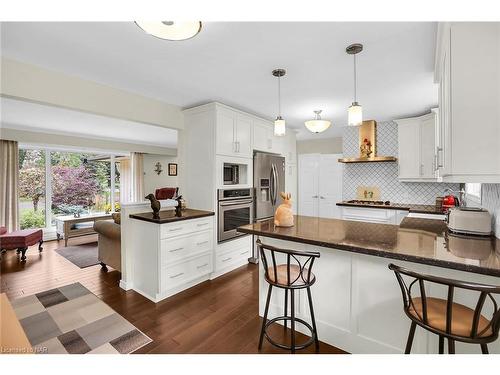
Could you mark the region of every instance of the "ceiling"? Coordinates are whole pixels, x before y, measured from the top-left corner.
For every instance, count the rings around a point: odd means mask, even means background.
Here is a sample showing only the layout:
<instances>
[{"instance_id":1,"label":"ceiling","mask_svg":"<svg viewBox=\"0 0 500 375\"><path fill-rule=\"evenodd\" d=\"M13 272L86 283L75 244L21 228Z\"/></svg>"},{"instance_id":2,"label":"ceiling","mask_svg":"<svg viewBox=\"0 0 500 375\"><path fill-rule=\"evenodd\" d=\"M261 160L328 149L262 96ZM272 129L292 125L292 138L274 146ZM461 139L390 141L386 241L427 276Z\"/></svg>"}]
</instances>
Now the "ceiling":
<instances>
[{"instance_id":1,"label":"ceiling","mask_svg":"<svg viewBox=\"0 0 500 375\"><path fill-rule=\"evenodd\" d=\"M433 81L434 48L437 25L433 22L405 23L297 22L248 22L228 23L224 22L204 23L201 33L194 38L180 42L170 42L147 35L132 22L64 22L2 23L2 55L158 99L183 107L189 107L212 101L219 101L270 119L277 115L277 79L270 74L272 70L279 67L287 69L287 75L282 80L282 114L289 126L299 131L299 139L340 136L341 128L347 123L347 108L353 100L353 58L345 53L345 47L354 42L364 43L364 50L358 57L358 100L364 108L364 118L382 121L424 113L437 104L437 88ZM323 118L333 120L333 127L319 135L309 134L302 123L311 118L315 109L323 109Z\"/></svg>"},{"instance_id":2,"label":"ceiling","mask_svg":"<svg viewBox=\"0 0 500 375\"><path fill-rule=\"evenodd\" d=\"M177 130L107 117L62 108L6 98L0 98L0 107L2 111L2 115L0 127L37 132L65 135L104 139L129 143L171 148L177 148Z\"/></svg>"}]
</instances>

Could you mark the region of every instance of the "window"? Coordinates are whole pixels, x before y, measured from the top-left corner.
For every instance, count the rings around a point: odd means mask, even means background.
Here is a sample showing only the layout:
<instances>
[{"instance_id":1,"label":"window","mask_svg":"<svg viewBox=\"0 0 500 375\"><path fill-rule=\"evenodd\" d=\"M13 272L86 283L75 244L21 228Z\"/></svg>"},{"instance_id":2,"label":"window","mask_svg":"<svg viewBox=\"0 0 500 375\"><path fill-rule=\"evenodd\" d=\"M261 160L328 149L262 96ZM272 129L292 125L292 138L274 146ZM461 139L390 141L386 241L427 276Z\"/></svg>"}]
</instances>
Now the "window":
<instances>
[{"instance_id":1,"label":"window","mask_svg":"<svg viewBox=\"0 0 500 375\"><path fill-rule=\"evenodd\" d=\"M119 210L120 194L120 181L119 164L114 155L105 155L85 152L39 149L27 147L20 147L20 191L19 196L20 206L21 228L53 228L58 216L111 212Z\"/></svg>"},{"instance_id":2,"label":"window","mask_svg":"<svg viewBox=\"0 0 500 375\"><path fill-rule=\"evenodd\" d=\"M466 183L465 185L466 201L473 204L480 205L481 203L481 194L482 188L481 183Z\"/></svg>"},{"instance_id":3,"label":"window","mask_svg":"<svg viewBox=\"0 0 500 375\"><path fill-rule=\"evenodd\" d=\"M21 229L34 228L42 228L46 226L46 152L38 149L21 149L19 152L19 203L20 223Z\"/></svg>"}]
</instances>

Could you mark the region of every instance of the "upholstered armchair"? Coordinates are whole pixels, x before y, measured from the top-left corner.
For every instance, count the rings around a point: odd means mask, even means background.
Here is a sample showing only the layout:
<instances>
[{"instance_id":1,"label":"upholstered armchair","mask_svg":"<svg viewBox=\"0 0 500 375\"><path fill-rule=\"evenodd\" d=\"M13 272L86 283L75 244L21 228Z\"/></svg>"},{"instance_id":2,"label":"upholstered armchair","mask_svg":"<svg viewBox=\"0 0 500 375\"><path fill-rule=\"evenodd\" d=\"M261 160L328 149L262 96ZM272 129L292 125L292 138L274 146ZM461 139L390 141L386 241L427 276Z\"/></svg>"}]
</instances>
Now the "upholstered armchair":
<instances>
[{"instance_id":1,"label":"upholstered armchair","mask_svg":"<svg viewBox=\"0 0 500 375\"><path fill-rule=\"evenodd\" d=\"M98 259L102 266L103 270L107 271L107 265L121 272L121 229L120 225L114 222L105 220L101 220L94 223L94 229L98 234Z\"/></svg>"}]
</instances>

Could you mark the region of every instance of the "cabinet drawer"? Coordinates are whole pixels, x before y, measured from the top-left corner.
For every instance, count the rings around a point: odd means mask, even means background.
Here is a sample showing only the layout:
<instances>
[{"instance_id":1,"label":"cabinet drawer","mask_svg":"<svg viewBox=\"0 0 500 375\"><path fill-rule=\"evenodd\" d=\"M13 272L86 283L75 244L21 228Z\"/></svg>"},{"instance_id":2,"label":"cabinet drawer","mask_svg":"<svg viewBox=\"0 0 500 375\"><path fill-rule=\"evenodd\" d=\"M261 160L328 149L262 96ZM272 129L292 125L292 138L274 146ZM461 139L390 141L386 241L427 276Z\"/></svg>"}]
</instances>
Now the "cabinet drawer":
<instances>
[{"instance_id":1,"label":"cabinet drawer","mask_svg":"<svg viewBox=\"0 0 500 375\"><path fill-rule=\"evenodd\" d=\"M180 263L171 267L162 268L162 291L164 291L188 282L196 278L212 272L211 254L208 254L182 263Z\"/></svg>"},{"instance_id":2,"label":"cabinet drawer","mask_svg":"<svg viewBox=\"0 0 500 375\"><path fill-rule=\"evenodd\" d=\"M219 270L227 267L233 264L242 262L250 257L251 248L246 247L244 248L240 248L232 250L233 251L217 254L215 262L215 266L216 270Z\"/></svg>"},{"instance_id":3,"label":"cabinet drawer","mask_svg":"<svg viewBox=\"0 0 500 375\"><path fill-rule=\"evenodd\" d=\"M213 234L211 230L205 231L177 237L162 239L161 242L161 264L165 267L172 263L183 259L187 257L211 250L213 247Z\"/></svg>"},{"instance_id":4,"label":"cabinet drawer","mask_svg":"<svg viewBox=\"0 0 500 375\"><path fill-rule=\"evenodd\" d=\"M367 222L382 223L389 223L391 224L395 222L395 210L385 209L371 208L364 208L342 207L342 218L346 220L361 221Z\"/></svg>"},{"instance_id":5,"label":"cabinet drawer","mask_svg":"<svg viewBox=\"0 0 500 375\"><path fill-rule=\"evenodd\" d=\"M162 239L182 235L193 232L205 230L209 229L213 227L213 216L210 217L192 220L188 220L182 221L176 223L168 224L162 224L160 230L160 238Z\"/></svg>"}]
</instances>

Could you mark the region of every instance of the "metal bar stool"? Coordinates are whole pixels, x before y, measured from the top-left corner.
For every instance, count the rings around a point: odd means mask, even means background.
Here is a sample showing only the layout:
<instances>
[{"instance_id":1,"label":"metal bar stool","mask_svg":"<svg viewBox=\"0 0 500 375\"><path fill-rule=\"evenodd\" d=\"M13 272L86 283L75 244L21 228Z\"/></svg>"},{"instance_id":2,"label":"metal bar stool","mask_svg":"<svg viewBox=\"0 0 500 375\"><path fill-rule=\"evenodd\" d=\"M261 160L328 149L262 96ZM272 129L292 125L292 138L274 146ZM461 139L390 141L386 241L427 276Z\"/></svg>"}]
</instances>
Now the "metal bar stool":
<instances>
[{"instance_id":1,"label":"metal bar stool","mask_svg":"<svg viewBox=\"0 0 500 375\"><path fill-rule=\"evenodd\" d=\"M405 313L412 321L406 347L405 354L410 354L415 330L417 325L439 336L439 355L444 353L444 338L448 341L448 354L455 354L455 341L481 345L482 354L488 354L487 344L495 341L498 337L500 326L500 310L493 295L500 294L500 286L495 286L461 281L417 273L390 263L389 268L394 271L402 292L404 309ZM474 310L453 301L455 289L464 289L477 292L479 296ZM442 299L426 296L425 283L431 283L440 284L448 287L447 299ZM491 319L487 319L482 313L487 297L491 304L493 312ZM418 283L420 296L412 297L412 287ZM409 285L405 283L405 278L410 281Z\"/></svg>"},{"instance_id":2,"label":"metal bar stool","mask_svg":"<svg viewBox=\"0 0 500 375\"><path fill-rule=\"evenodd\" d=\"M311 272L315 258L320 258L320 253L316 252L310 252L281 249L271 246L262 244L260 240L256 241L263 264L265 273L264 278L269 285L258 348L261 350L264 336L274 346L284 349L289 350L293 353L297 350L304 349L314 342L316 351L319 351L319 344L310 288L316 281L315 275ZM302 319L295 317L295 290L306 289L308 297L312 326ZM267 320L272 290L273 287L284 289L285 296L284 315ZM290 321L291 337L291 345L287 345L274 341L267 332L268 327L276 321L284 321L284 329L286 330L288 321ZM311 336L308 341L300 345L296 345L295 338L295 322L299 322L309 329ZM283 254L286 258L286 264L276 264L276 254ZM290 316L288 316L288 291L290 294ZM269 253L272 264L269 263L267 253Z\"/></svg>"}]
</instances>

